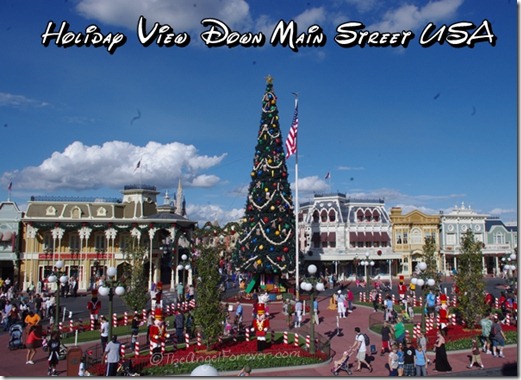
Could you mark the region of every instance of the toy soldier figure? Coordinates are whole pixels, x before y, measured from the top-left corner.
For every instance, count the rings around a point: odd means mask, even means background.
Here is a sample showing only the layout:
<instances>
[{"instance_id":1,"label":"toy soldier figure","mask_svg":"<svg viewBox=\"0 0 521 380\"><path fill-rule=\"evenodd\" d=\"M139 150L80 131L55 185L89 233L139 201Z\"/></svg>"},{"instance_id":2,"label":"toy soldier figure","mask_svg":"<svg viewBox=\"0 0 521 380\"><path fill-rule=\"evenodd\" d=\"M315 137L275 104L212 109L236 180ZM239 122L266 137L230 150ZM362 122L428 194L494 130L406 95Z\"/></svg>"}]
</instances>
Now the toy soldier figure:
<instances>
[{"instance_id":1,"label":"toy soldier figure","mask_svg":"<svg viewBox=\"0 0 521 380\"><path fill-rule=\"evenodd\" d=\"M161 352L161 346L170 335L166 332L166 328L164 323L163 314L162 308L157 307L155 310L154 316L155 320L153 325L150 328L150 349L152 353Z\"/></svg>"},{"instance_id":2,"label":"toy soldier figure","mask_svg":"<svg viewBox=\"0 0 521 380\"><path fill-rule=\"evenodd\" d=\"M87 306L88 311L89 309L90 317L91 321L94 320L95 328L97 327L98 322L99 312L101 308L101 301L97 298L98 293L97 289L93 289L91 295L92 293L92 297L90 301L88 301Z\"/></svg>"},{"instance_id":3,"label":"toy soldier figure","mask_svg":"<svg viewBox=\"0 0 521 380\"><path fill-rule=\"evenodd\" d=\"M256 315L257 315L256 319L253 322L253 326L250 331L255 332L257 342L257 351L262 352L266 347L266 334L269 329L270 325L269 321L265 315L265 307L261 302L258 306Z\"/></svg>"}]
</instances>

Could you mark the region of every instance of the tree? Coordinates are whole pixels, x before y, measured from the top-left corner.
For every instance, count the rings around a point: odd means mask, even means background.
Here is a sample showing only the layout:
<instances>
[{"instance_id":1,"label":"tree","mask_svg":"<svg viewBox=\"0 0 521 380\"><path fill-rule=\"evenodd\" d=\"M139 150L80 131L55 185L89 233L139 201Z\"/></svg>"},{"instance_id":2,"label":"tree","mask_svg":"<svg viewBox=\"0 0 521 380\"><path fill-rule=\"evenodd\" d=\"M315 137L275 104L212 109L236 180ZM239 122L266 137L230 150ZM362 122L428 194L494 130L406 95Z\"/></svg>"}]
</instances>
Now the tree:
<instances>
[{"instance_id":1,"label":"tree","mask_svg":"<svg viewBox=\"0 0 521 380\"><path fill-rule=\"evenodd\" d=\"M241 233L239 237L237 247L232 256L233 261L238 270L261 274L274 274L293 273L295 269L295 224L293 200L287 172L286 159L282 141L277 104L277 98L274 92L272 79L268 76L264 95L262 101L262 111L248 193L245 209L245 214L241 226Z\"/></svg>"},{"instance_id":2,"label":"tree","mask_svg":"<svg viewBox=\"0 0 521 380\"><path fill-rule=\"evenodd\" d=\"M197 290L196 300L198 305L194 310L194 322L197 327L201 329L204 341L208 350L212 344L216 342L218 338L223 332L223 323L225 316L225 312L220 303L220 292L219 287L220 275L218 270L219 256L217 249L206 246L201 248L198 254L194 254L198 271Z\"/></svg>"},{"instance_id":3,"label":"tree","mask_svg":"<svg viewBox=\"0 0 521 380\"><path fill-rule=\"evenodd\" d=\"M136 238L132 238L131 243L126 245L130 248L126 251L126 256L125 258L129 265L125 265L124 282L126 289L124 296L122 297L126 305L133 310L140 310L145 309L150 298L150 294L146 290L148 287L148 281L144 269L144 259L146 256L146 251L144 247L138 244Z\"/></svg>"},{"instance_id":4,"label":"tree","mask_svg":"<svg viewBox=\"0 0 521 380\"><path fill-rule=\"evenodd\" d=\"M425 243L423 246L423 261L428 265L424 272L424 277L428 279L433 279L436 281L435 285L438 285L433 288L433 292L437 295L439 294L439 285L441 282L441 276L438 268L436 256L437 254L437 247L435 238L432 236L427 236L425 239Z\"/></svg>"},{"instance_id":5,"label":"tree","mask_svg":"<svg viewBox=\"0 0 521 380\"><path fill-rule=\"evenodd\" d=\"M468 327L473 328L478 318L482 316L485 311L484 297L485 283L483 277L482 248L482 242L476 241L472 231L468 229L461 240L460 254L458 256L458 265L459 269L455 278L455 282L458 289L457 297L462 318Z\"/></svg>"}]
</instances>

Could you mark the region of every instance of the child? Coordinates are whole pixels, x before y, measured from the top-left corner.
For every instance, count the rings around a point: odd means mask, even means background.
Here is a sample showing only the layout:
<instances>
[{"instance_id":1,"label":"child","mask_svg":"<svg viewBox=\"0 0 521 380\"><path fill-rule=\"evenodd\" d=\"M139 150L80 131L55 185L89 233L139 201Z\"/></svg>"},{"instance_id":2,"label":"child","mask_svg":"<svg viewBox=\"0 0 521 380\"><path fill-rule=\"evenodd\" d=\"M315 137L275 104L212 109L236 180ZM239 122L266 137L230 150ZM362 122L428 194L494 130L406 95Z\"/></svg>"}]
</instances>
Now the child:
<instances>
[{"instance_id":1,"label":"child","mask_svg":"<svg viewBox=\"0 0 521 380\"><path fill-rule=\"evenodd\" d=\"M349 358L350 354L351 351L344 351L342 355L339 359L334 361L334 366L331 370L331 372L334 374L338 372L336 371L339 371L341 365Z\"/></svg>"},{"instance_id":2,"label":"child","mask_svg":"<svg viewBox=\"0 0 521 380\"><path fill-rule=\"evenodd\" d=\"M472 355L472 359L470 365L468 365L468 368L472 368L476 362L479 366L480 364L481 369L485 369L481 359L480 353L480 349L476 339L474 337L472 340L472 347L471 351Z\"/></svg>"}]
</instances>

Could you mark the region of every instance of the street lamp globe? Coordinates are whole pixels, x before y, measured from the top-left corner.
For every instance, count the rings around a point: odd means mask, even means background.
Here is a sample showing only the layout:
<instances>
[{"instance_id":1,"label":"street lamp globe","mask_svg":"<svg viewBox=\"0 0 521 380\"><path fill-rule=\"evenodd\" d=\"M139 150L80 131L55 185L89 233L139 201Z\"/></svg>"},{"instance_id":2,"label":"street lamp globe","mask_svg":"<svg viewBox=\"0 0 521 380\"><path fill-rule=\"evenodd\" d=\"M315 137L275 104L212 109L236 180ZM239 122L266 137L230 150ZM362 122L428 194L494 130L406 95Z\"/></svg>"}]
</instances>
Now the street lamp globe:
<instances>
[{"instance_id":1,"label":"street lamp globe","mask_svg":"<svg viewBox=\"0 0 521 380\"><path fill-rule=\"evenodd\" d=\"M418 265L419 269L422 271L426 270L427 266L428 265L424 262L420 262Z\"/></svg>"},{"instance_id":2,"label":"street lamp globe","mask_svg":"<svg viewBox=\"0 0 521 380\"><path fill-rule=\"evenodd\" d=\"M52 283L56 283L58 279L57 276L52 274L53 275L48 276L48 282Z\"/></svg>"},{"instance_id":3,"label":"street lamp globe","mask_svg":"<svg viewBox=\"0 0 521 380\"><path fill-rule=\"evenodd\" d=\"M302 281L300 285L300 288L304 290L306 289L306 282L304 281Z\"/></svg>"},{"instance_id":4,"label":"street lamp globe","mask_svg":"<svg viewBox=\"0 0 521 380\"><path fill-rule=\"evenodd\" d=\"M427 281L427 285L430 287L434 286L435 282L435 280L433 279L428 279Z\"/></svg>"},{"instance_id":5,"label":"street lamp globe","mask_svg":"<svg viewBox=\"0 0 521 380\"><path fill-rule=\"evenodd\" d=\"M109 288L104 286L100 286L98 289L98 293L102 296L106 296L108 295L110 290Z\"/></svg>"},{"instance_id":6,"label":"street lamp globe","mask_svg":"<svg viewBox=\"0 0 521 380\"><path fill-rule=\"evenodd\" d=\"M513 253L510 255L510 259L512 260L516 260L516 256L517 257L515 253Z\"/></svg>"},{"instance_id":7,"label":"street lamp globe","mask_svg":"<svg viewBox=\"0 0 521 380\"><path fill-rule=\"evenodd\" d=\"M117 272L117 269L114 267L109 267L107 270L107 274L109 277L113 277L116 276Z\"/></svg>"},{"instance_id":8,"label":"street lamp globe","mask_svg":"<svg viewBox=\"0 0 521 380\"><path fill-rule=\"evenodd\" d=\"M312 264L310 265L309 265L307 269L309 274L312 275L314 275L317 271L318 270L316 266L317 265Z\"/></svg>"},{"instance_id":9,"label":"street lamp globe","mask_svg":"<svg viewBox=\"0 0 521 380\"><path fill-rule=\"evenodd\" d=\"M55 267L59 269L62 269L64 266L64 262L62 260L58 260L55 264Z\"/></svg>"},{"instance_id":10,"label":"street lamp globe","mask_svg":"<svg viewBox=\"0 0 521 380\"><path fill-rule=\"evenodd\" d=\"M323 283L322 282L318 282L320 283L317 283L315 287L317 291L319 291L320 292L325 290L325 287Z\"/></svg>"},{"instance_id":11,"label":"street lamp globe","mask_svg":"<svg viewBox=\"0 0 521 380\"><path fill-rule=\"evenodd\" d=\"M376 265L375 264L375 262L374 261L370 261L369 265L372 266Z\"/></svg>"},{"instance_id":12,"label":"street lamp globe","mask_svg":"<svg viewBox=\"0 0 521 380\"><path fill-rule=\"evenodd\" d=\"M183 270L184 268L185 267L181 264L180 263L177 267L177 270Z\"/></svg>"},{"instance_id":13,"label":"street lamp globe","mask_svg":"<svg viewBox=\"0 0 521 380\"><path fill-rule=\"evenodd\" d=\"M186 261L188 257L187 256L186 254L183 254L181 257L182 260L185 261Z\"/></svg>"},{"instance_id":14,"label":"street lamp globe","mask_svg":"<svg viewBox=\"0 0 521 380\"><path fill-rule=\"evenodd\" d=\"M117 286L115 289L115 294L119 296L123 296L125 293L125 288L122 286Z\"/></svg>"},{"instance_id":15,"label":"street lamp globe","mask_svg":"<svg viewBox=\"0 0 521 380\"><path fill-rule=\"evenodd\" d=\"M417 285L420 287L422 287L425 283L423 279L418 279L417 281Z\"/></svg>"},{"instance_id":16,"label":"street lamp globe","mask_svg":"<svg viewBox=\"0 0 521 380\"><path fill-rule=\"evenodd\" d=\"M64 275L62 275L59 280L61 284L66 284L68 281L68 276Z\"/></svg>"},{"instance_id":17,"label":"street lamp globe","mask_svg":"<svg viewBox=\"0 0 521 380\"><path fill-rule=\"evenodd\" d=\"M187 264L184 268L184 269L188 270L192 269L191 268L190 264Z\"/></svg>"},{"instance_id":18,"label":"street lamp globe","mask_svg":"<svg viewBox=\"0 0 521 380\"><path fill-rule=\"evenodd\" d=\"M414 277L409 281L414 285L416 285L418 280L416 277Z\"/></svg>"}]
</instances>

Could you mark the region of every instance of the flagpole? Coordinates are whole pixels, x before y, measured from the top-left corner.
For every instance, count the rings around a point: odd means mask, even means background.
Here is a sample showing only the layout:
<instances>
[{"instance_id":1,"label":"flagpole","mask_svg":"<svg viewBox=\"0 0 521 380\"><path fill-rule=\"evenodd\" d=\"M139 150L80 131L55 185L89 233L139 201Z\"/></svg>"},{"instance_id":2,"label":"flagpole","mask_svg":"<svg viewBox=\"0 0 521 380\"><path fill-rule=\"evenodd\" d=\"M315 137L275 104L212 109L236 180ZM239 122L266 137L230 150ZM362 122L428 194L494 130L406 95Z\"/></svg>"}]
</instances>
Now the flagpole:
<instances>
[{"instance_id":1,"label":"flagpole","mask_svg":"<svg viewBox=\"0 0 521 380\"><path fill-rule=\"evenodd\" d=\"M295 143L296 147L295 158L295 239L296 271L296 275L295 294L297 299L299 299L299 283L300 285L299 276L300 276L299 271L299 235L298 216L299 212L298 189L298 138L296 138ZM295 109L298 104L298 94L294 94L295 96Z\"/></svg>"}]
</instances>

